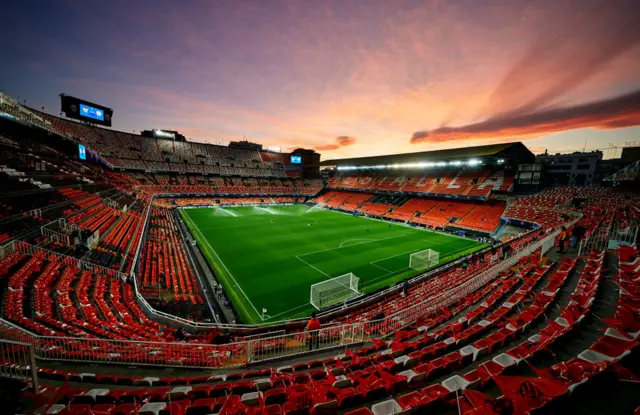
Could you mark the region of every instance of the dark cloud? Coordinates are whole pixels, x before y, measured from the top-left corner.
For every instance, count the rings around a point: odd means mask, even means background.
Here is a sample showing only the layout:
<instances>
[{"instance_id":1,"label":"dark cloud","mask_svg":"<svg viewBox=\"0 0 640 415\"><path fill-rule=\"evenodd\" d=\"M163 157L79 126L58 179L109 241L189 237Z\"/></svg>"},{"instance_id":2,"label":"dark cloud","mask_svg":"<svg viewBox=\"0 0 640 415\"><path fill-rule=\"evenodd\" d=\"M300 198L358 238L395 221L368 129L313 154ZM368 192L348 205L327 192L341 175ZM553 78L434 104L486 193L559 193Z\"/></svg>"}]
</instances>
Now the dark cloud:
<instances>
[{"instance_id":1,"label":"dark cloud","mask_svg":"<svg viewBox=\"0 0 640 415\"><path fill-rule=\"evenodd\" d=\"M451 141L474 139L505 139L523 137L530 137L581 128L612 129L640 126L640 89L628 94L612 98L579 105L546 109L530 113L522 114L514 113L490 118L484 121L457 127L442 127L429 131L419 131L414 133L410 141L412 144L423 143L437 143Z\"/></svg>"}]
</instances>

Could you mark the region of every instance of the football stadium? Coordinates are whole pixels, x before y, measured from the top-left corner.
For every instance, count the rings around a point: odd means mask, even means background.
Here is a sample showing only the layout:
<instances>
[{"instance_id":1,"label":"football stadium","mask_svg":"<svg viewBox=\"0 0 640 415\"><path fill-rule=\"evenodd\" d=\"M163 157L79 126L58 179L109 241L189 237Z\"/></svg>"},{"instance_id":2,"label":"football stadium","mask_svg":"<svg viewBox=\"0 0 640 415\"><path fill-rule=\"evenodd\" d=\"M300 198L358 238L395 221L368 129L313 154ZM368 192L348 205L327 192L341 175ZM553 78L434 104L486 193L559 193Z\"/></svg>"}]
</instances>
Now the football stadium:
<instances>
[{"instance_id":1,"label":"football stadium","mask_svg":"<svg viewBox=\"0 0 640 415\"><path fill-rule=\"evenodd\" d=\"M158 0L151 8L146 2L92 3L90 8L59 4L8 4L1 31L6 36L0 104L0 414L67 415L410 415L640 414L640 145L634 140L640 124L640 92L628 88L638 83L637 1L534 2L384 2L204 2L188 5Z\"/></svg>"},{"instance_id":2,"label":"football stadium","mask_svg":"<svg viewBox=\"0 0 640 415\"><path fill-rule=\"evenodd\" d=\"M226 146L190 142L177 131L149 130L137 135L36 111L2 94L0 126L3 159L1 316L2 378L8 390L18 390L21 404L35 413L93 414L152 413L164 414L449 413L500 413L473 409L474 398L551 414L585 407L581 401L596 388L616 397L617 414L633 409L638 337L638 197L635 189L640 161L617 161L619 169L601 178L598 186L551 185L553 170L519 142L360 158L326 159L309 148L277 153L243 143ZM540 395L530 399L508 391L530 387Z\"/></svg>"}]
</instances>

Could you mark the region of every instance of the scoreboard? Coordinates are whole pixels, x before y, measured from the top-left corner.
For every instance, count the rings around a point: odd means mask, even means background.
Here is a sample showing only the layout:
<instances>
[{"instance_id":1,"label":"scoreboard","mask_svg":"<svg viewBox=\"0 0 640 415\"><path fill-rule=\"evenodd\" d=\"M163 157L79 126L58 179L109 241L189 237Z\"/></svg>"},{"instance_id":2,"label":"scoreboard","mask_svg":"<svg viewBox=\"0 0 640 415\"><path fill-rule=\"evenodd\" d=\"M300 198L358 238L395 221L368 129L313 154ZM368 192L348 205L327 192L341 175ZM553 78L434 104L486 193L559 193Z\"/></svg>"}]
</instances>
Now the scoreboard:
<instances>
[{"instance_id":1,"label":"scoreboard","mask_svg":"<svg viewBox=\"0 0 640 415\"><path fill-rule=\"evenodd\" d=\"M100 105L84 100L63 94L61 94L61 110L67 117L79 120L110 127L112 123L113 110L104 106Z\"/></svg>"}]
</instances>

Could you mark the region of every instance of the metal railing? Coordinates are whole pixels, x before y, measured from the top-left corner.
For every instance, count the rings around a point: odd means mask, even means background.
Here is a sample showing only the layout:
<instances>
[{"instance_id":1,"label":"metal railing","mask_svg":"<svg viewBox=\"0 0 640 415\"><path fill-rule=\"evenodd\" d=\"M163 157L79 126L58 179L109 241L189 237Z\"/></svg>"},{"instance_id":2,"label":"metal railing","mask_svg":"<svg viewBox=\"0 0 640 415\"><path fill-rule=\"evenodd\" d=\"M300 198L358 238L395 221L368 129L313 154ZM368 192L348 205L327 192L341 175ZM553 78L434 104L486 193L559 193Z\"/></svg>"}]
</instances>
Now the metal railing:
<instances>
[{"instance_id":1,"label":"metal railing","mask_svg":"<svg viewBox=\"0 0 640 415\"><path fill-rule=\"evenodd\" d=\"M42 226L41 229L41 234L48 237L49 239L63 243L68 246L72 245L71 244L71 240L69 235L55 231L46 227L47 226Z\"/></svg>"},{"instance_id":2,"label":"metal railing","mask_svg":"<svg viewBox=\"0 0 640 415\"><path fill-rule=\"evenodd\" d=\"M37 253L44 253L48 258L55 259L66 264L78 266L77 269L89 271L95 274L114 278L118 278L122 280L126 279L127 274L121 273L113 269L107 268L69 256L65 255L20 241L11 241L3 246L0 259L9 254L15 252L20 252L29 255L34 255Z\"/></svg>"},{"instance_id":3,"label":"metal railing","mask_svg":"<svg viewBox=\"0 0 640 415\"><path fill-rule=\"evenodd\" d=\"M606 223L602 223L596 228L592 234L581 240L578 246L578 255L584 255L593 250L603 251L609 249L616 249L621 245L635 245L638 235L640 229L640 225L636 224L629 224L621 227L619 221L614 221L613 218L609 218Z\"/></svg>"},{"instance_id":4,"label":"metal railing","mask_svg":"<svg viewBox=\"0 0 640 415\"><path fill-rule=\"evenodd\" d=\"M8 378L27 381L31 381L36 394L39 390L34 347L33 343L24 342L0 339L0 377Z\"/></svg>"},{"instance_id":5,"label":"metal railing","mask_svg":"<svg viewBox=\"0 0 640 415\"><path fill-rule=\"evenodd\" d=\"M136 341L40 336L23 329L10 322L0 319L0 337L33 345L35 357L45 360L58 360L93 363L151 365L202 368L224 368L244 366L248 364L299 355L313 351L330 350L390 336L396 331L416 322L438 309L451 304L482 287L497 277L500 273L516 264L523 256L527 256L543 246L557 235L557 231L538 241L533 242L507 259L473 277L460 285L412 306L401 310L380 320L328 326L316 331L272 335L268 337L248 338L241 342L224 345L215 345L192 343Z\"/></svg>"}]
</instances>

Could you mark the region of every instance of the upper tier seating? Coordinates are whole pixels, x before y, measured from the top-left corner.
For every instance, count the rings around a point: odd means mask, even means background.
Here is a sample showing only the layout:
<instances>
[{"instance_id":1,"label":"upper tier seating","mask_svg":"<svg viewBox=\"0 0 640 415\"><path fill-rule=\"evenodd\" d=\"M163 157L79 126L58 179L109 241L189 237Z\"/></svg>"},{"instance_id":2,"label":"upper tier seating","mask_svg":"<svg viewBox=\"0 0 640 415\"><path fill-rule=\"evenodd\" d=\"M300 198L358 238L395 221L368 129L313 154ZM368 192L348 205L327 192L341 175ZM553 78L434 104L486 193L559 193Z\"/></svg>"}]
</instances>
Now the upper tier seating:
<instances>
[{"instance_id":1,"label":"upper tier seating","mask_svg":"<svg viewBox=\"0 0 640 415\"><path fill-rule=\"evenodd\" d=\"M53 129L76 139L98 154L113 167L146 170L163 171L181 173L236 175L263 177L286 177L281 157L277 157L271 153L200 143L148 138L124 132L89 126L43 113L39 113L43 118L51 122Z\"/></svg>"},{"instance_id":2,"label":"upper tier seating","mask_svg":"<svg viewBox=\"0 0 640 415\"><path fill-rule=\"evenodd\" d=\"M290 194L313 196L321 190L323 185L321 180L306 180L291 178L241 178L194 176L189 175L179 176L160 174L114 173L109 173L109 177L115 185L124 189L131 189L149 194L166 193L198 193L227 194L254 194L267 195Z\"/></svg>"}]
</instances>

